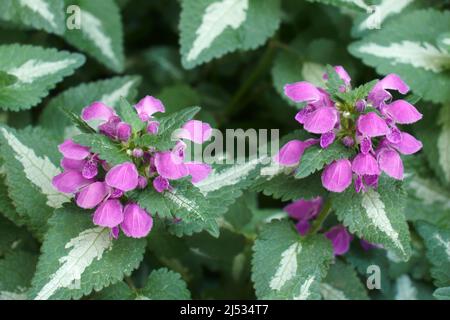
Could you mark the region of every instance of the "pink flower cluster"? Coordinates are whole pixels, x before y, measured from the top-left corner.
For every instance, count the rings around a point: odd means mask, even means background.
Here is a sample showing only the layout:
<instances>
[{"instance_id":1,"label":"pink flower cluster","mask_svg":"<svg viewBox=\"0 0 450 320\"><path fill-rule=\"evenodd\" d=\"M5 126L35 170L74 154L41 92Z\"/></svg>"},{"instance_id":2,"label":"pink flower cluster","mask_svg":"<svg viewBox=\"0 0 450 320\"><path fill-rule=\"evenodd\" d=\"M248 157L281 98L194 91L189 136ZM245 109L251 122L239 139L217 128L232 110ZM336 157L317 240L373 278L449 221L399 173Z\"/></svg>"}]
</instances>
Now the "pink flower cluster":
<instances>
[{"instance_id":1,"label":"pink flower cluster","mask_svg":"<svg viewBox=\"0 0 450 320\"><path fill-rule=\"evenodd\" d=\"M326 166L322 173L322 184L328 190L334 192L341 192L349 187L355 177L355 188L357 192L363 191L368 187L377 187L379 177L382 172L395 179L403 180L403 163L399 154L409 155L418 152L422 147L422 143L406 132L399 131L398 124L411 124L421 119L422 115L415 107L405 100L399 99L392 102L392 94L387 90L394 90L405 95L410 89L398 75L390 74L376 83L366 98L356 101L353 106L342 102L334 102L327 91L307 82L301 82L285 85L285 93L293 102L303 102L307 105L298 112L295 118L309 133L320 134L320 138L309 139L305 141L293 140L284 145L274 160L281 164L289 166L298 164L305 150L312 145L319 144L321 148L327 148L337 141L349 148L355 148L357 155L351 159L344 158L334 161ZM344 84L339 90L343 93L351 90L350 77L342 66L333 68Z\"/></svg>"},{"instance_id":2,"label":"pink flower cluster","mask_svg":"<svg viewBox=\"0 0 450 320\"><path fill-rule=\"evenodd\" d=\"M152 216L137 204L127 200L125 193L137 189L145 189L151 179L152 186L156 191L161 193L171 188L170 181L190 176L192 183L196 183L206 178L212 169L209 165L198 162L184 162L184 153L186 146L182 139L190 140L196 143L202 143L210 138L212 129L209 124L194 120L190 120L184 125L174 148L170 150L156 150L151 146L144 148L132 148L132 129L131 125L122 121L112 108L100 102L96 102L82 110L81 118L85 121L91 123L95 121L98 132L121 144L131 155L130 161L113 166L100 158L98 154L91 152L90 148L77 144L70 139L59 145L59 150L63 156L61 163L64 172L54 177L52 182L55 188L61 192L75 195L75 201L78 206L85 209L94 209L93 222L98 226L110 228L112 237L117 238L121 229L126 236L137 238L145 237L151 230L153 223ZM134 106L141 121L146 123L145 132L139 132L138 135L147 134L158 135L159 123L153 116L156 112L166 112L161 101L150 96L146 96Z\"/></svg>"},{"instance_id":3,"label":"pink flower cluster","mask_svg":"<svg viewBox=\"0 0 450 320\"><path fill-rule=\"evenodd\" d=\"M299 234L303 236L307 234L311 227L310 222L317 218L323 207L323 200L320 196L311 200L299 199L286 206L284 209L292 219L296 220L296 227ZM343 225L339 224L332 227L323 234L330 240L333 248L334 255L342 255L348 252L353 237ZM364 250L380 247L381 245L373 244L362 239L361 238L360 243Z\"/></svg>"}]
</instances>

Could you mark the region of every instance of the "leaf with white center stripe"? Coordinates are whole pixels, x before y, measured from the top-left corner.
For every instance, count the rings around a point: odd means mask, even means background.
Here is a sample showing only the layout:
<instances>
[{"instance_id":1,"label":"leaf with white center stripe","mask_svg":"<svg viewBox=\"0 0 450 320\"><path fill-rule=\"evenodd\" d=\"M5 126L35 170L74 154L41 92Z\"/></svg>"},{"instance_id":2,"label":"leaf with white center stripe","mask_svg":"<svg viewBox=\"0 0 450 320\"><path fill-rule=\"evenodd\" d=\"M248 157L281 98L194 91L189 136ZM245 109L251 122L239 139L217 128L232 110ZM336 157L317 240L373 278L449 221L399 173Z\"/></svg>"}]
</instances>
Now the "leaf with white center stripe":
<instances>
[{"instance_id":1,"label":"leaf with white center stripe","mask_svg":"<svg viewBox=\"0 0 450 320\"><path fill-rule=\"evenodd\" d=\"M393 251L400 257L407 261L411 253L409 230L403 212L405 204L405 195L400 183L381 175L377 190L369 188L364 192L356 193L353 187L349 187L343 193L332 193L332 206L335 210L338 218L353 233L370 242L382 244L384 247Z\"/></svg>"},{"instance_id":2,"label":"leaf with white center stripe","mask_svg":"<svg viewBox=\"0 0 450 320\"><path fill-rule=\"evenodd\" d=\"M37 232L38 237L47 229L47 220L51 215L54 208L59 208L65 203L70 201L70 197L60 193L53 187L52 182L53 177L61 172L57 164L59 160L59 155L57 149L57 143L52 135L45 131L39 128L30 128L18 131L5 127L0 127L0 147L1 153L4 163L9 196L13 201L18 213L23 217L28 227Z\"/></svg>"},{"instance_id":3,"label":"leaf with white center stripe","mask_svg":"<svg viewBox=\"0 0 450 320\"><path fill-rule=\"evenodd\" d=\"M390 18L399 14L404 14L408 8L409 11L413 7L412 5L416 0L398 0L394 1L388 0L377 0L363 13L360 14L356 19L353 31L356 35L360 35L368 31L373 30L379 29L384 27L384 22Z\"/></svg>"},{"instance_id":4,"label":"leaf with white center stripe","mask_svg":"<svg viewBox=\"0 0 450 320\"><path fill-rule=\"evenodd\" d=\"M64 37L70 44L87 53L95 59L110 69L116 72L122 72L124 67L124 56L122 23L119 8L114 0L90 1L92 0L65 0L66 5L77 5L80 9L81 22L79 29L65 29Z\"/></svg>"},{"instance_id":5,"label":"leaf with white center stripe","mask_svg":"<svg viewBox=\"0 0 450 320\"><path fill-rule=\"evenodd\" d=\"M0 3L0 19L20 24L29 27L46 31L51 33L60 34L64 33L65 25L64 5L63 1L57 0L2 0Z\"/></svg>"},{"instance_id":6,"label":"leaf with white center stripe","mask_svg":"<svg viewBox=\"0 0 450 320\"><path fill-rule=\"evenodd\" d=\"M368 6L367 0L309 0L307 1L313 2L324 3L322 4L332 5L340 8L344 8L351 9L357 11L362 11L366 12L371 9L370 8L369 4Z\"/></svg>"},{"instance_id":7,"label":"leaf with white center stripe","mask_svg":"<svg viewBox=\"0 0 450 320\"><path fill-rule=\"evenodd\" d=\"M450 12L446 11L439 12L434 9L412 11L388 22L379 30L368 35L361 40L350 45L349 49L352 54L362 59L364 63L374 67L382 74L395 73L401 76L414 92L433 102L450 102L450 95L447 89L450 85L450 77L448 71L450 67L450 52L440 47L437 42L438 36L450 29Z\"/></svg>"},{"instance_id":8,"label":"leaf with white center stripe","mask_svg":"<svg viewBox=\"0 0 450 320\"><path fill-rule=\"evenodd\" d=\"M191 68L233 51L254 49L264 44L267 39L277 30L280 22L280 0L261 1L257 0L183 0L180 22L180 38L183 67Z\"/></svg>"},{"instance_id":9,"label":"leaf with white center stripe","mask_svg":"<svg viewBox=\"0 0 450 320\"><path fill-rule=\"evenodd\" d=\"M440 133L438 137L437 144L438 153L439 159L439 163L441 167L444 174L446 180L450 183L450 104L445 106L441 107L438 118L438 123L440 126Z\"/></svg>"},{"instance_id":10,"label":"leaf with white center stripe","mask_svg":"<svg viewBox=\"0 0 450 320\"><path fill-rule=\"evenodd\" d=\"M11 85L0 88L0 108L16 111L30 108L39 103L58 82L62 81L64 77L71 75L75 69L81 66L85 60L83 56L79 54L74 54L63 51L58 51L54 49L46 49L39 47L27 45L15 45L4 45L0 46L0 70L16 77L16 81Z\"/></svg>"},{"instance_id":11,"label":"leaf with white center stripe","mask_svg":"<svg viewBox=\"0 0 450 320\"><path fill-rule=\"evenodd\" d=\"M121 96L130 101L135 99L137 92L137 88L141 81L139 76L126 76L124 77L119 77L83 84L69 89L63 92L51 100L44 109L40 117L40 124L58 135L59 139L68 138L67 134L71 132L70 137L77 132L70 119L66 117L61 109L63 107L79 116L83 108L96 101L101 101L107 105L114 108L118 107Z\"/></svg>"},{"instance_id":12,"label":"leaf with white center stripe","mask_svg":"<svg viewBox=\"0 0 450 320\"><path fill-rule=\"evenodd\" d=\"M46 235L41 251L42 251L29 295L30 298L39 300L80 298L90 293L94 290L98 291L121 280L139 266L145 250L146 240L129 238L121 234L117 240L111 238L109 229L95 226L92 222L91 215L85 211L72 205L68 205L56 211L50 222L50 228Z\"/></svg>"},{"instance_id":13,"label":"leaf with white center stripe","mask_svg":"<svg viewBox=\"0 0 450 320\"><path fill-rule=\"evenodd\" d=\"M35 271L37 260L37 256L33 254L23 251L16 251L8 254L0 260L0 300L25 300L27 297L26 291L29 289L33 275Z\"/></svg>"},{"instance_id":14,"label":"leaf with white center stripe","mask_svg":"<svg viewBox=\"0 0 450 320\"><path fill-rule=\"evenodd\" d=\"M442 229L426 222L417 222L417 229L424 241L426 248L426 255L432 266L431 270L431 274L434 280L436 286L441 287L450 286L450 229Z\"/></svg>"},{"instance_id":15,"label":"leaf with white center stripe","mask_svg":"<svg viewBox=\"0 0 450 320\"><path fill-rule=\"evenodd\" d=\"M320 292L324 300L367 300L368 298L366 290L363 284L352 266L343 262L340 260L336 259L335 263L331 265L330 269L327 275L320 285Z\"/></svg>"},{"instance_id":16,"label":"leaf with white center stripe","mask_svg":"<svg viewBox=\"0 0 450 320\"><path fill-rule=\"evenodd\" d=\"M326 274L330 263L333 257L331 243L322 235L316 235L301 237L290 221L276 221L265 226L258 237L253 248L252 271L252 279L254 283L256 294L259 299L320 299L320 282Z\"/></svg>"}]
</instances>

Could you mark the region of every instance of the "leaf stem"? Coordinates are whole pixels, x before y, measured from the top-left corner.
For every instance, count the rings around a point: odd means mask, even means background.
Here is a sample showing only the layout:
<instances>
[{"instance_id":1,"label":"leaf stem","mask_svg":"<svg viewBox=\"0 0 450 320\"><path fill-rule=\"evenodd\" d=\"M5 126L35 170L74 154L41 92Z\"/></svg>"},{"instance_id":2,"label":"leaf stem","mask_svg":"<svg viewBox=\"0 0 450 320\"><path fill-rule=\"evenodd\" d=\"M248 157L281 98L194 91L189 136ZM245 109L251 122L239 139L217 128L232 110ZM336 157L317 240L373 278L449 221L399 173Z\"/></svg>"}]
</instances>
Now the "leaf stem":
<instances>
[{"instance_id":1,"label":"leaf stem","mask_svg":"<svg viewBox=\"0 0 450 320\"><path fill-rule=\"evenodd\" d=\"M331 201L329 200L327 200L325 204L322 209L322 210L319 214L319 215L312 225L311 229L309 233L312 234L314 234L318 232L321 228L323 223L331 212Z\"/></svg>"}]
</instances>

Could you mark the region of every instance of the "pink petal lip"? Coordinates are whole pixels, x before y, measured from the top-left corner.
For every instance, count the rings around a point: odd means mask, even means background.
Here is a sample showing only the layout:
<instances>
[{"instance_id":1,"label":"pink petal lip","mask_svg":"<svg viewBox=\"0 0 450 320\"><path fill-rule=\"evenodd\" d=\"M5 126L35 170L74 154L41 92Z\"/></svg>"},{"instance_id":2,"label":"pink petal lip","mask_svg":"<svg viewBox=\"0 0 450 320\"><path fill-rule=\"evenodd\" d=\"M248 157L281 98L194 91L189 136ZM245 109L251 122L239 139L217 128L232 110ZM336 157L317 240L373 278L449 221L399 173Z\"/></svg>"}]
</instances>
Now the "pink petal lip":
<instances>
[{"instance_id":1,"label":"pink petal lip","mask_svg":"<svg viewBox=\"0 0 450 320\"><path fill-rule=\"evenodd\" d=\"M197 120L190 120L184 124L180 131L179 138L185 139L195 142L193 143L201 144L206 141L211 137L212 133L212 128L208 123Z\"/></svg>"},{"instance_id":2,"label":"pink petal lip","mask_svg":"<svg viewBox=\"0 0 450 320\"><path fill-rule=\"evenodd\" d=\"M112 228L118 226L122 222L124 217L123 214L123 209L122 205L119 200L108 200L102 203L96 210L94 214L93 219L94 224L99 226Z\"/></svg>"},{"instance_id":3,"label":"pink petal lip","mask_svg":"<svg viewBox=\"0 0 450 320\"><path fill-rule=\"evenodd\" d=\"M70 139L68 139L58 146L58 150L62 153L64 157L73 160L83 160L87 158L90 154L89 148L75 143Z\"/></svg>"},{"instance_id":4,"label":"pink petal lip","mask_svg":"<svg viewBox=\"0 0 450 320\"><path fill-rule=\"evenodd\" d=\"M285 144L274 158L274 161L282 165L289 166L294 165L300 162L302 156L305 150L311 145L317 143L317 140L314 140L314 143L310 139L304 142L300 140L291 140Z\"/></svg>"},{"instance_id":5,"label":"pink petal lip","mask_svg":"<svg viewBox=\"0 0 450 320\"><path fill-rule=\"evenodd\" d=\"M323 201L321 197L317 197L311 200L300 199L295 201L289 205L285 206L283 210L287 212L289 215L291 217L298 220L308 220L313 218L317 216L321 209L323 204Z\"/></svg>"},{"instance_id":6,"label":"pink petal lip","mask_svg":"<svg viewBox=\"0 0 450 320\"><path fill-rule=\"evenodd\" d=\"M357 174L362 176L363 175L378 175L380 174L380 170L377 162L375 158L369 153L367 154L360 153L353 159L352 164L352 170Z\"/></svg>"},{"instance_id":7,"label":"pink petal lip","mask_svg":"<svg viewBox=\"0 0 450 320\"><path fill-rule=\"evenodd\" d=\"M141 120L146 121L150 119L154 113L159 112L163 113L166 111L165 110L164 106L160 100L155 98L152 96L147 95L138 102L135 106L139 116L140 116Z\"/></svg>"},{"instance_id":8,"label":"pink petal lip","mask_svg":"<svg viewBox=\"0 0 450 320\"><path fill-rule=\"evenodd\" d=\"M332 242L333 250L335 255L342 255L348 252L352 238L352 236L351 236L343 225L337 225L329 230L329 231L325 233L325 236Z\"/></svg>"},{"instance_id":9,"label":"pink petal lip","mask_svg":"<svg viewBox=\"0 0 450 320\"><path fill-rule=\"evenodd\" d=\"M403 163L401 158L397 152L391 149L383 148L378 154L378 162L381 170L385 172L389 176L393 178L398 180L402 180L404 172Z\"/></svg>"},{"instance_id":10,"label":"pink petal lip","mask_svg":"<svg viewBox=\"0 0 450 320\"><path fill-rule=\"evenodd\" d=\"M404 132L401 132L401 139L399 143L395 144L390 144L401 153L405 155L408 155L413 154L417 152L422 149L422 143L414 137L408 133Z\"/></svg>"},{"instance_id":11,"label":"pink petal lip","mask_svg":"<svg viewBox=\"0 0 450 320\"><path fill-rule=\"evenodd\" d=\"M109 191L109 189L105 183L101 182L95 182L85 187L77 194L76 198L76 202L79 207L86 209L91 209L95 207L102 202L107 195Z\"/></svg>"},{"instance_id":12,"label":"pink petal lip","mask_svg":"<svg viewBox=\"0 0 450 320\"><path fill-rule=\"evenodd\" d=\"M115 166L108 171L105 178L105 182L111 187L121 190L125 192L133 190L138 186L138 179L139 175L135 165L131 162L126 162Z\"/></svg>"},{"instance_id":13,"label":"pink petal lip","mask_svg":"<svg viewBox=\"0 0 450 320\"><path fill-rule=\"evenodd\" d=\"M125 234L129 237L136 238L141 238L147 236L151 230L153 225L153 219L146 211L136 204L130 203L125 206L124 213L124 218L121 224L121 228Z\"/></svg>"},{"instance_id":14,"label":"pink petal lip","mask_svg":"<svg viewBox=\"0 0 450 320\"><path fill-rule=\"evenodd\" d=\"M304 125L304 129L309 132L317 134L322 134L331 131L335 126L338 120L338 114L336 109L332 107L323 107L317 109L311 113L306 116Z\"/></svg>"},{"instance_id":15,"label":"pink petal lip","mask_svg":"<svg viewBox=\"0 0 450 320\"><path fill-rule=\"evenodd\" d=\"M323 170L321 178L323 186L328 190L334 192L341 192L348 188L352 181L352 173L351 164L348 159L341 159L336 161L335 161L325 167L325 169Z\"/></svg>"},{"instance_id":16,"label":"pink petal lip","mask_svg":"<svg viewBox=\"0 0 450 320\"><path fill-rule=\"evenodd\" d=\"M383 136L389 133L389 128L384 120L374 112L370 112L360 116L357 121L357 128L360 133L364 136L371 137Z\"/></svg>"},{"instance_id":17,"label":"pink petal lip","mask_svg":"<svg viewBox=\"0 0 450 320\"><path fill-rule=\"evenodd\" d=\"M85 179L82 175L80 171L72 170L68 170L56 176L52 179L52 183L56 190L63 193L74 193L78 192L81 188L86 186L93 182L93 181L89 179Z\"/></svg>"},{"instance_id":18,"label":"pink petal lip","mask_svg":"<svg viewBox=\"0 0 450 320\"><path fill-rule=\"evenodd\" d=\"M409 124L414 123L422 119L422 114L411 104L404 100L396 100L390 104L386 105L384 110L396 123L405 124Z\"/></svg>"},{"instance_id":19,"label":"pink petal lip","mask_svg":"<svg viewBox=\"0 0 450 320\"><path fill-rule=\"evenodd\" d=\"M285 95L295 102L316 102L321 99L322 95L318 89L312 84L308 82L295 82L297 83L288 84L284 87L284 91Z\"/></svg>"},{"instance_id":20,"label":"pink petal lip","mask_svg":"<svg viewBox=\"0 0 450 320\"><path fill-rule=\"evenodd\" d=\"M200 182L208 177L212 170L211 166L207 164L199 162L186 162L185 164L189 172L189 174L192 178L191 180L193 184L199 183Z\"/></svg>"},{"instance_id":21,"label":"pink petal lip","mask_svg":"<svg viewBox=\"0 0 450 320\"><path fill-rule=\"evenodd\" d=\"M96 120L100 120L103 122L107 122L115 113L113 109L111 107L107 106L101 102L94 102L94 103L87 107L86 107L82 110L81 117L84 121Z\"/></svg>"}]
</instances>

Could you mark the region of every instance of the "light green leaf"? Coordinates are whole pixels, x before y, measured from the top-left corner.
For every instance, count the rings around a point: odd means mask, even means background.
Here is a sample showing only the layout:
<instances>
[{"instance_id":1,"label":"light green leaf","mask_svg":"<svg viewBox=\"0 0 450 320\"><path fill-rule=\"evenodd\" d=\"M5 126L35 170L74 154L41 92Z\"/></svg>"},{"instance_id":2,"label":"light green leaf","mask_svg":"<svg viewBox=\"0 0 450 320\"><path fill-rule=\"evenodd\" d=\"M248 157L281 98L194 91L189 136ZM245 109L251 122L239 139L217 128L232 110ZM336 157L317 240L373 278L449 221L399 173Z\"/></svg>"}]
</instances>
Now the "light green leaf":
<instances>
[{"instance_id":1,"label":"light green leaf","mask_svg":"<svg viewBox=\"0 0 450 320\"><path fill-rule=\"evenodd\" d=\"M445 179L450 183L450 105L446 105L441 107L438 117L438 123L441 129L437 141L437 147L438 151L439 163L441 167L444 174Z\"/></svg>"},{"instance_id":2,"label":"light green leaf","mask_svg":"<svg viewBox=\"0 0 450 320\"><path fill-rule=\"evenodd\" d=\"M100 101L113 108L117 108L122 96L131 102L136 96L137 88L140 83L140 77L134 76L124 76L83 84L69 89L63 92L51 100L44 109L40 117L40 124L58 135L61 141L64 138L70 138L75 134L79 133L73 125L69 118L65 116L62 110L63 107L75 114L80 115L83 108L96 101Z\"/></svg>"},{"instance_id":3,"label":"light green leaf","mask_svg":"<svg viewBox=\"0 0 450 320\"><path fill-rule=\"evenodd\" d=\"M354 9L352 10L362 11L362 10L366 11L370 10L370 6L367 4L367 0L309 0L307 1L313 2L324 3L322 4L332 5L341 8Z\"/></svg>"},{"instance_id":4,"label":"light green leaf","mask_svg":"<svg viewBox=\"0 0 450 320\"><path fill-rule=\"evenodd\" d=\"M60 193L53 187L52 182L53 177L61 172L57 165L59 158L56 141L49 133L39 128L35 128L18 131L5 127L0 127L0 140L1 144L0 148L4 163L9 196L13 201L18 213L23 217L29 227L40 236L46 230L47 226L46 222L55 208L59 208L65 203L70 201L70 197Z\"/></svg>"},{"instance_id":5,"label":"light green leaf","mask_svg":"<svg viewBox=\"0 0 450 320\"><path fill-rule=\"evenodd\" d=\"M35 271L37 260L37 256L24 251L16 251L9 254L4 258L0 260L0 300L27 300L27 290L30 286L33 275Z\"/></svg>"},{"instance_id":6,"label":"light green leaf","mask_svg":"<svg viewBox=\"0 0 450 320\"><path fill-rule=\"evenodd\" d=\"M0 71L0 88L3 87L7 87L17 82L18 78L15 76L7 73L3 71Z\"/></svg>"},{"instance_id":7,"label":"light green leaf","mask_svg":"<svg viewBox=\"0 0 450 320\"><path fill-rule=\"evenodd\" d=\"M164 268L156 270L152 271L144 287L140 292L138 299L165 300L186 300L191 298L189 290L188 290L185 282L184 282L179 274Z\"/></svg>"},{"instance_id":8,"label":"light green leaf","mask_svg":"<svg viewBox=\"0 0 450 320\"><path fill-rule=\"evenodd\" d=\"M90 147L91 151L95 153L99 154L99 158L106 161L112 165L117 165L126 162L130 161L129 156L121 149L121 145L117 142L113 141L104 135L100 134L93 133L91 134L81 134L73 137L73 141L83 146Z\"/></svg>"},{"instance_id":9,"label":"light green leaf","mask_svg":"<svg viewBox=\"0 0 450 320\"><path fill-rule=\"evenodd\" d=\"M322 235L315 235L301 238L291 222L285 221L279 221L268 224L262 231L253 248L254 253L252 263L252 279L254 283L257 297L261 299L292 299L297 300L320 299L320 282L326 274L330 263L333 257L331 243Z\"/></svg>"},{"instance_id":10,"label":"light green leaf","mask_svg":"<svg viewBox=\"0 0 450 320\"><path fill-rule=\"evenodd\" d=\"M90 293L94 290L98 291L105 287L117 282L137 268L143 257L146 244L146 239L135 239L120 235L118 240L114 240L110 235L110 230L93 225L91 217L86 211L70 205L56 211L50 222L51 227L46 235L42 248L42 252L33 281L29 297L38 300L79 298Z\"/></svg>"},{"instance_id":11,"label":"light green leaf","mask_svg":"<svg viewBox=\"0 0 450 320\"><path fill-rule=\"evenodd\" d=\"M261 1L257 0L201 0L197 1L183 0L180 22L180 38L183 67L191 68L233 51L254 49L262 45L278 28L280 21L280 0Z\"/></svg>"},{"instance_id":12,"label":"light green leaf","mask_svg":"<svg viewBox=\"0 0 450 320\"><path fill-rule=\"evenodd\" d=\"M122 98L119 104L118 110L118 115L121 117L122 121L123 121L131 125L133 133L136 133L142 130L145 126L145 122L141 121L139 117L135 108L124 98Z\"/></svg>"},{"instance_id":13,"label":"light green leaf","mask_svg":"<svg viewBox=\"0 0 450 320\"><path fill-rule=\"evenodd\" d=\"M436 289L432 296L436 297L439 300L450 300L450 287L444 287Z\"/></svg>"},{"instance_id":14,"label":"light green leaf","mask_svg":"<svg viewBox=\"0 0 450 320\"><path fill-rule=\"evenodd\" d=\"M324 149L319 146L313 146L307 149L302 157L299 165L295 173L295 178L300 179L304 178L323 168L326 165L336 160L343 158L348 158L352 156L353 150L347 148L340 143L335 143L328 147Z\"/></svg>"},{"instance_id":15,"label":"light green leaf","mask_svg":"<svg viewBox=\"0 0 450 320\"><path fill-rule=\"evenodd\" d=\"M135 294L134 293L127 284L123 281L120 281L116 283L112 285L111 285L97 293L92 297L92 299L97 300L129 300L133 299Z\"/></svg>"},{"instance_id":16,"label":"light green leaf","mask_svg":"<svg viewBox=\"0 0 450 320\"><path fill-rule=\"evenodd\" d=\"M447 71L450 67L450 53L438 47L437 39L440 34L450 29L450 12L444 11L440 12L432 9L426 10L417 10L386 23L379 31L370 34L361 41L353 43L349 48L350 52L357 57L361 58L367 64L376 68L380 74L398 73L412 89L416 93L433 102L450 102L450 95L446 89L450 86L450 77ZM409 27L414 24L414 28Z\"/></svg>"},{"instance_id":17,"label":"light green leaf","mask_svg":"<svg viewBox=\"0 0 450 320\"><path fill-rule=\"evenodd\" d=\"M71 75L75 69L83 65L85 60L83 56L79 54L74 54L63 51L58 51L54 49L46 49L34 46L13 44L0 46L0 70L16 77L17 81L13 84L9 86L0 88L0 108L12 110L16 111L30 108L39 103L58 82L62 81L64 77Z\"/></svg>"},{"instance_id":18,"label":"light green leaf","mask_svg":"<svg viewBox=\"0 0 450 320\"><path fill-rule=\"evenodd\" d=\"M119 8L114 0L90 1L92 0L65 0L66 6L72 5L76 5L80 8L81 14L80 29L67 29L64 34L64 38L71 44L88 54L108 68L116 72L122 72L124 68L123 37L122 23Z\"/></svg>"},{"instance_id":19,"label":"light green leaf","mask_svg":"<svg viewBox=\"0 0 450 320\"><path fill-rule=\"evenodd\" d=\"M343 193L333 193L331 196L332 206L335 210L338 218L344 225L348 227L350 232L373 243L383 244L385 248L392 250L400 257L407 261L411 253L409 229L408 228L403 211L405 204L405 195L399 183L381 175L378 188L376 190L369 188L364 192L356 193L353 187L349 187Z\"/></svg>"},{"instance_id":20,"label":"light green leaf","mask_svg":"<svg viewBox=\"0 0 450 320\"><path fill-rule=\"evenodd\" d=\"M345 263L340 260L336 260L334 264L332 264L326 277L320 285L320 290L323 300L367 300L368 296L365 288L354 269L351 265Z\"/></svg>"},{"instance_id":21,"label":"light green leaf","mask_svg":"<svg viewBox=\"0 0 450 320\"><path fill-rule=\"evenodd\" d=\"M436 286L441 287L450 286L450 231L447 229L441 229L431 224L424 222L417 222L417 229L419 233L424 240L428 259L432 265L431 274L435 282Z\"/></svg>"},{"instance_id":22,"label":"light green leaf","mask_svg":"<svg viewBox=\"0 0 450 320\"><path fill-rule=\"evenodd\" d=\"M6 20L11 22L57 34L62 34L66 28L65 24L64 5L63 1L55 0L3 0L0 4L0 19Z\"/></svg>"}]
</instances>

